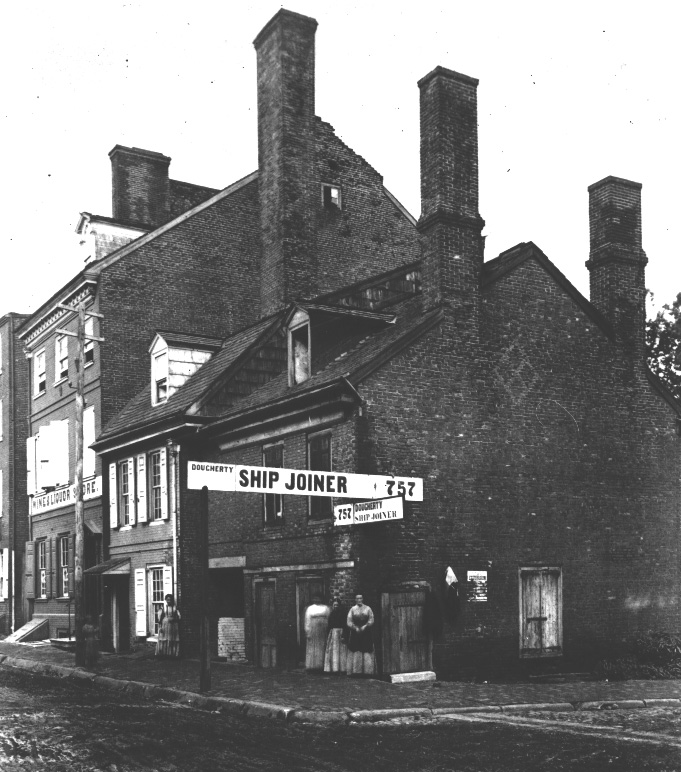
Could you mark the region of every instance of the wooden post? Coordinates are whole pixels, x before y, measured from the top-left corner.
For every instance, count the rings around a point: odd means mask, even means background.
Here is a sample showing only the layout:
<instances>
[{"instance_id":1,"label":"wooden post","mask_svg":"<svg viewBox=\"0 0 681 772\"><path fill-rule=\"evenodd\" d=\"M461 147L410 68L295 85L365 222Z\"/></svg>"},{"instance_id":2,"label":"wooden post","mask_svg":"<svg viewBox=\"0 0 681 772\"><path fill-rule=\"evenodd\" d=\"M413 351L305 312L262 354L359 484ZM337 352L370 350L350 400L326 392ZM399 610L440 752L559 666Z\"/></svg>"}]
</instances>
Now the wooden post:
<instances>
[{"instance_id":1,"label":"wooden post","mask_svg":"<svg viewBox=\"0 0 681 772\"><path fill-rule=\"evenodd\" d=\"M83 430L84 408L84 381L85 309L82 303L78 307L77 349L77 377L76 400L75 441L76 470L75 475L75 540L74 575L76 652L75 665L85 667L85 642L83 628L85 623L83 566L84 558L84 513L83 490Z\"/></svg>"},{"instance_id":2,"label":"wooden post","mask_svg":"<svg viewBox=\"0 0 681 772\"><path fill-rule=\"evenodd\" d=\"M200 492L200 563L201 567L200 630L200 680L199 691L203 693L211 689L211 680L209 640L208 605L209 582L208 569L208 489L205 485Z\"/></svg>"}]
</instances>

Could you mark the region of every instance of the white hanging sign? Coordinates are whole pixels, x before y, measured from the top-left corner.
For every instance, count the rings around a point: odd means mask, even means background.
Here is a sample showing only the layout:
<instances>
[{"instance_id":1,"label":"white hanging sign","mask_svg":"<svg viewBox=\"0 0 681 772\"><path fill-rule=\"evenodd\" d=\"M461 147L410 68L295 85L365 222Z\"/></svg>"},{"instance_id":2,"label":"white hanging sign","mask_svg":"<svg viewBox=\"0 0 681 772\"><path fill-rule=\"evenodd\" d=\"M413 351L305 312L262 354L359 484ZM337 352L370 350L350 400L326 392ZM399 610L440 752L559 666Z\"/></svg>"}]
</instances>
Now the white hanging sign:
<instances>
[{"instance_id":1,"label":"white hanging sign","mask_svg":"<svg viewBox=\"0 0 681 772\"><path fill-rule=\"evenodd\" d=\"M392 520L403 519L403 498L399 496L383 499L360 502L344 505L338 505L334 507L334 525L351 525L381 522Z\"/></svg>"},{"instance_id":2,"label":"white hanging sign","mask_svg":"<svg viewBox=\"0 0 681 772\"><path fill-rule=\"evenodd\" d=\"M75 485L68 485L58 487L51 491L46 493L34 495L30 501L30 514L32 515L70 505L75 504ZM83 481L83 500L89 500L100 497L102 488L101 480L101 476L99 475Z\"/></svg>"},{"instance_id":3,"label":"white hanging sign","mask_svg":"<svg viewBox=\"0 0 681 772\"><path fill-rule=\"evenodd\" d=\"M286 495L321 496L340 498L379 499L391 497L398 497L411 501L423 501L423 479L419 478L318 471L223 464L210 462L188 461L187 487L191 490L206 487L210 490L281 494Z\"/></svg>"}]
</instances>

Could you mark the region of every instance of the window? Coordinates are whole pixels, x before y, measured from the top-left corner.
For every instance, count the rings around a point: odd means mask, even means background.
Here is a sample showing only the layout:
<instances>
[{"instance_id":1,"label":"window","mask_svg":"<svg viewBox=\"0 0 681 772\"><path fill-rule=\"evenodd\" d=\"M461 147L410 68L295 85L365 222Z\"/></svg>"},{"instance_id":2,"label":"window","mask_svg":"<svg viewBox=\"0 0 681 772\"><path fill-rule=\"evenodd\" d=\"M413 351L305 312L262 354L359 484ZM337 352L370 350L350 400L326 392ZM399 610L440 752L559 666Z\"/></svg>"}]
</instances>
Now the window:
<instances>
[{"instance_id":1,"label":"window","mask_svg":"<svg viewBox=\"0 0 681 772\"><path fill-rule=\"evenodd\" d=\"M69 423L66 419L62 421L52 421L48 424L41 426L36 436L27 438L27 489L28 495L32 495L46 488L53 488L69 483Z\"/></svg>"},{"instance_id":2,"label":"window","mask_svg":"<svg viewBox=\"0 0 681 772\"><path fill-rule=\"evenodd\" d=\"M290 381L291 385L302 383L310 377L310 347L309 324L305 324L290 331Z\"/></svg>"},{"instance_id":3,"label":"window","mask_svg":"<svg viewBox=\"0 0 681 772\"><path fill-rule=\"evenodd\" d=\"M36 577L37 581L36 596L40 598L47 598L47 543L45 540L37 541L37 549L36 562L37 566Z\"/></svg>"},{"instance_id":4,"label":"window","mask_svg":"<svg viewBox=\"0 0 681 772\"><path fill-rule=\"evenodd\" d=\"M153 635L157 635L159 626L159 617L164 605L165 592L164 591L164 567L156 567L150 569L150 574L149 578L150 584L150 604L152 616L149 627L152 631Z\"/></svg>"},{"instance_id":5,"label":"window","mask_svg":"<svg viewBox=\"0 0 681 772\"><path fill-rule=\"evenodd\" d=\"M55 382L57 382L68 377L68 336L60 336L56 338L55 347Z\"/></svg>"},{"instance_id":6,"label":"window","mask_svg":"<svg viewBox=\"0 0 681 772\"><path fill-rule=\"evenodd\" d=\"M0 549L0 600L8 600L8 583L9 561L9 548Z\"/></svg>"},{"instance_id":7,"label":"window","mask_svg":"<svg viewBox=\"0 0 681 772\"><path fill-rule=\"evenodd\" d=\"M58 575L59 597L69 597L69 536L63 536L58 538L58 554L59 566Z\"/></svg>"},{"instance_id":8,"label":"window","mask_svg":"<svg viewBox=\"0 0 681 772\"><path fill-rule=\"evenodd\" d=\"M330 184L322 184L322 200L324 207L328 208L333 207L341 208L341 190L339 186Z\"/></svg>"},{"instance_id":9,"label":"window","mask_svg":"<svg viewBox=\"0 0 681 772\"><path fill-rule=\"evenodd\" d=\"M152 363L152 404L159 404L167 400L168 394L168 355L167 350L158 353L153 356Z\"/></svg>"},{"instance_id":10,"label":"window","mask_svg":"<svg viewBox=\"0 0 681 772\"><path fill-rule=\"evenodd\" d=\"M131 463L129 459L118 463L118 473L117 477L118 483L118 509L121 525L132 525L132 508L133 502L131 496Z\"/></svg>"},{"instance_id":11,"label":"window","mask_svg":"<svg viewBox=\"0 0 681 772\"><path fill-rule=\"evenodd\" d=\"M315 471L332 471L331 446L331 433L313 435L308 441L308 469ZM332 505L334 500L330 497L312 496L310 499L310 518L319 519L331 517L333 513Z\"/></svg>"},{"instance_id":12,"label":"window","mask_svg":"<svg viewBox=\"0 0 681 772\"><path fill-rule=\"evenodd\" d=\"M280 494L264 494L264 521L266 525L270 525L283 522L283 496ZM263 448L263 466L275 468L283 468L283 444L278 444Z\"/></svg>"},{"instance_id":13,"label":"window","mask_svg":"<svg viewBox=\"0 0 681 772\"><path fill-rule=\"evenodd\" d=\"M160 520L164 518L164 504L162 472L162 450L151 452L148 458L149 480L149 517L150 521Z\"/></svg>"},{"instance_id":14,"label":"window","mask_svg":"<svg viewBox=\"0 0 681 772\"><path fill-rule=\"evenodd\" d=\"M94 321L93 317L88 317L85 322L84 329L85 334L84 351L84 367L94 363L94 341L87 338L90 336L94 336Z\"/></svg>"},{"instance_id":15,"label":"window","mask_svg":"<svg viewBox=\"0 0 681 772\"><path fill-rule=\"evenodd\" d=\"M45 350L36 353L34 360L34 395L38 396L46 392L46 363Z\"/></svg>"}]
</instances>

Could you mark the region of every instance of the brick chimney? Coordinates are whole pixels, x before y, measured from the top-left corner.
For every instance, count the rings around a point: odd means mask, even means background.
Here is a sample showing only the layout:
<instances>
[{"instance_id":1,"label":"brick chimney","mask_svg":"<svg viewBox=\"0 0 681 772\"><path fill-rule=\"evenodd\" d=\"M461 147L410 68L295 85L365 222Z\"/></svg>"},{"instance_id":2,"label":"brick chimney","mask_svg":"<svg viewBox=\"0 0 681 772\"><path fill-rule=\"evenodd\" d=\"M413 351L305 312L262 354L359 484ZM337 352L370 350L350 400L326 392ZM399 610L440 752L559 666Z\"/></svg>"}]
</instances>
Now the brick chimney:
<instances>
[{"instance_id":1,"label":"brick chimney","mask_svg":"<svg viewBox=\"0 0 681 772\"><path fill-rule=\"evenodd\" d=\"M125 224L154 228L169 220L169 179L168 170L171 159L159 153L137 148L132 148L116 145L109 153L112 166L112 205L113 219Z\"/></svg>"},{"instance_id":2,"label":"brick chimney","mask_svg":"<svg viewBox=\"0 0 681 772\"><path fill-rule=\"evenodd\" d=\"M420 93L420 116L421 136L420 145L422 210L418 226L423 246L423 266L422 273L424 304L426 308L443 304L453 310L455 316L476 338L478 333L480 295L480 276L483 260L483 240L481 233L484 223L478 212L478 178L477 79L438 66L418 82Z\"/></svg>"},{"instance_id":3,"label":"brick chimney","mask_svg":"<svg viewBox=\"0 0 681 772\"><path fill-rule=\"evenodd\" d=\"M590 301L612 322L623 345L637 356L645 357L645 268L647 258L642 248L641 205L641 184L620 178L610 176L589 186L590 257L586 264L590 272Z\"/></svg>"},{"instance_id":4,"label":"brick chimney","mask_svg":"<svg viewBox=\"0 0 681 772\"><path fill-rule=\"evenodd\" d=\"M261 309L263 315L268 315L284 307L292 300L314 296L316 285L316 251L315 220L321 189L315 177L315 34L317 23L314 19L282 9L268 23L254 41L257 57L259 190L262 232Z\"/></svg>"}]
</instances>

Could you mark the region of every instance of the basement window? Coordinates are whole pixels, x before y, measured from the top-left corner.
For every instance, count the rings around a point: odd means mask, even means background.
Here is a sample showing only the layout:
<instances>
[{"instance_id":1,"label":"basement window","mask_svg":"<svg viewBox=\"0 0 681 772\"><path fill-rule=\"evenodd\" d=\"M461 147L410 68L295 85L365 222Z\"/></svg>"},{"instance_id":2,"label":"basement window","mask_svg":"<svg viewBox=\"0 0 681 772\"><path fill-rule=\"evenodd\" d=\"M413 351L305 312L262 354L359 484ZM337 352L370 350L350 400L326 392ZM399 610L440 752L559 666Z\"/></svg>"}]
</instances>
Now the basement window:
<instances>
[{"instance_id":1,"label":"basement window","mask_svg":"<svg viewBox=\"0 0 681 772\"><path fill-rule=\"evenodd\" d=\"M341 191L340 186L328 184L322 184L322 201L325 208L329 208L334 207L341 208Z\"/></svg>"}]
</instances>

